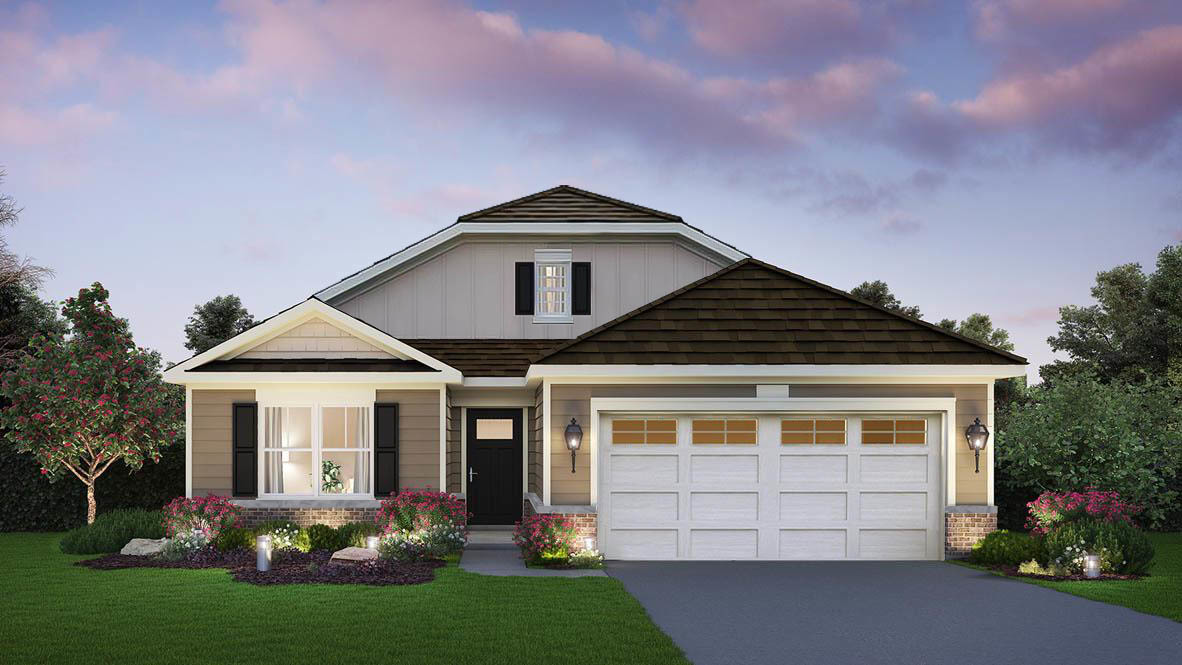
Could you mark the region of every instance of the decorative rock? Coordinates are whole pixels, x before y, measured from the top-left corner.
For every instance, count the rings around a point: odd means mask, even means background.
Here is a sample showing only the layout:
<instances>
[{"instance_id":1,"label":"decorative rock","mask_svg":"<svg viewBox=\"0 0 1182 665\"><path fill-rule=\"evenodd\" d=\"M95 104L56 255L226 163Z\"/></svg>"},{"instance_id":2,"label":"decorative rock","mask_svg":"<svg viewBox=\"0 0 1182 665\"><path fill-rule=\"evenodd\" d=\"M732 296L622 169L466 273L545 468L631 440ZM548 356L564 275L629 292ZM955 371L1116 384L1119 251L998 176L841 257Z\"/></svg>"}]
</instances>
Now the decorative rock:
<instances>
[{"instance_id":1,"label":"decorative rock","mask_svg":"<svg viewBox=\"0 0 1182 665\"><path fill-rule=\"evenodd\" d=\"M349 564L353 565L362 563L368 561L373 561L378 559L378 552L370 549L358 547L347 547L333 553L329 563Z\"/></svg>"},{"instance_id":2,"label":"decorative rock","mask_svg":"<svg viewBox=\"0 0 1182 665\"><path fill-rule=\"evenodd\" d=\"M143 556L155 555L160 553L164 549L168 542L168 538L154 539L136 538L132 540L120 550L120 554L126 555Z\"/></svg>"}]
</instances>

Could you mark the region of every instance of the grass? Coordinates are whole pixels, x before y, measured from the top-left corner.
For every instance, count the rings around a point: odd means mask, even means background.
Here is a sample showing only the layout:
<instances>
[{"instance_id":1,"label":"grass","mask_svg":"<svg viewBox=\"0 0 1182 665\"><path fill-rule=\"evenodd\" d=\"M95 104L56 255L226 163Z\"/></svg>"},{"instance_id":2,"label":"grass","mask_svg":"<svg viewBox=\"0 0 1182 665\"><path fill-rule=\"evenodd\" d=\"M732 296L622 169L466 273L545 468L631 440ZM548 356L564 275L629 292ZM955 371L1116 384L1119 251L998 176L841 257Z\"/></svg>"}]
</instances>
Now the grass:
<instances>
[{"instance_id":1,"label":"grass","mask_svg":"<svg viewBox=\"0 0 1182 665\"><path fill-rule=\"evenodd\" d=\"M97 571L71 565L85 556L62 555L57 544L62 534L0 534L0 583L8 609L0 628L6 663L265 663L405 662L424 663L687 663L679 648L653 624L639 603L612 578L502 578L474 575L449 564L430 584L396 587L313 585L258 587L232 581L224 570L141 569Z\"/></svg>"},{"instance_id":2,"label":"grass","mask_svg":"<svg viewBox=\"0 0 1182 665\"><path fill-rule=\"evenodd\" d=\"M1150 533L1150 537L1156 547L1156 554L1149 576L1139 580L1119 581L1053 581L1019 577L1015 579L1098 601L1127 607L1140 612L1162 616L1182 623L1182 533Z\"/></svg>"}]
</instances>

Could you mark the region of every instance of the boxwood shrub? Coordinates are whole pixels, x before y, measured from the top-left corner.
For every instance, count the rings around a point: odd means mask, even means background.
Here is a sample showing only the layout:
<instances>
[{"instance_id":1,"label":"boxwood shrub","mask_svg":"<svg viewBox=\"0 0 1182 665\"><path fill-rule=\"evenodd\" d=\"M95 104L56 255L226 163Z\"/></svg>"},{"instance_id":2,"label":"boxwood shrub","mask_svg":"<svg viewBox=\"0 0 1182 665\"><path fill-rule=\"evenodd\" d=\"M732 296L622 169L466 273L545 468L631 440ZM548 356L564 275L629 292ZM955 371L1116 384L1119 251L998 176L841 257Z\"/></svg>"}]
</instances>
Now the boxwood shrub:
<instances>
[{"instance_id":1,"label":"boxwood shrub","mask_svg":"<svg viewBox=\"0 0 1182 665\"><path fill-rule=\"evenodd\" d=\"M1145 533L1130 523L1123 521L1110 521L1092 518L1085 518L1053 526L1044 539L1047 557L1050 563L1073 573L1079 573L1082 567L1082 555L1088 553L1097 553L1101 555L1102 571L1107 572L1136 575L1146 574L1155 555L1154 546Z\"/></svg>"},{"instance_id":2,"label":"boxwood shrub","mask_svg":"<svg viewBox=\"0 0 1182 665\"><path fill-rule=\"evenodd\" d=\"M245 528L230 527L222 530L214 540L214 545L219 551L224 552L240 549L253 549L255 546L255 535L253 530Z\"/></svg>"},{"instance_id":3,"label":"boxwood shrub","mask_svg":"<svg viewBox=\"0 0 1182 665\"><path fill-rule=\"evenodd\" d=\"M68 554L97 554L118 552L133 538L159 539L164 537L160 511L139 509L118 509L98 515L93 524L76 528L66 533L60 543L61 550Z\"/></svg>"},{"instance_id":4,"label":"boxwood shrub","mask_svg":"<svg viewBox=\"0 0 1182 665\"><path fill-rule=\"evenodd\" d=\"M346 546L340 543L343 543L342 535L339 530L324 524L314 524L306 528L309 544L311 550L321 550L336 551Z\"/></svg>"},{"instance_id":5,"label":"boxwood shrub","mask_svg":"<svg viewBox=\"0 0 1182 665\"><path fill-rule=\"evenodd\" d=\"M1005 530L998 530L990 533L974 545L970 554L970 561L982 565L1016 566L1031 560L1046 562L1046 557L1042 538L1025 533Z\"/></svg>"},{"instance_id":6,"label":"boxwood shrub","mask_svg":"<svg viewBox=\"0 0 1182 665\"><path fill-rule=\"evenodd\" d=\"M367 537L381 535L379 527L375 523L369 522L350 522L341 525L336 529L339 535L341 548L348 547L365 547Z\"/></svg>"}]
</instances>

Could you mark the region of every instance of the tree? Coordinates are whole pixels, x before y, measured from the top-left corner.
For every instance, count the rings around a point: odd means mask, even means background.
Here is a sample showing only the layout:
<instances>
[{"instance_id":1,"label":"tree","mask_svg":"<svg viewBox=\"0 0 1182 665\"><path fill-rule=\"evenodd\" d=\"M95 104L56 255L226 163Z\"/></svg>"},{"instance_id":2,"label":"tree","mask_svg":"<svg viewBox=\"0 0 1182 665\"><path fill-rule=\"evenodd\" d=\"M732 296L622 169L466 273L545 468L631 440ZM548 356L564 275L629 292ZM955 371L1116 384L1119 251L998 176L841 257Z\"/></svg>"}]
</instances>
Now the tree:
<instances>
[{"instance_id":1,"label":"tree","mask_svg":"<svg viewBox=\"0 0 1182 665\"><path fill-rule=\"evenodd\" d=\"M1159 380L1141 383L1105 382L1093 376L1077 375L1027 389L1022 397L998 413L995 451L999 468L997 480L1002 490L1018 495L1048 491L1079 491L1091 487L1119 492L1123 498L1144 507L1143 520L1150 527L1162 526L1178 497L1176 479L1182 467L1182 410L1178 388Z\"/></svg>"},{"instance_id":2,"label":"tree","mask_svg":"<svg viewBox=\"0 0 1182 665\"><path fill-rule=\"evenodd\" d=\"M879 279L872 282L865 281L851 290L851 294L862 299L912 318L923 318L919 306L905 306L890 290L887 284Z\"/></svg>"},{"instance_id":3,"label":"tree","mask_svg":"<svg viewBox=\"0 0 1182 665\"><path fill-rule=\"evenodd\" d=\"M1045 365L1040 370L1044 380L1055 381L1071 375L1091 374L1104 381L1144 381L1171 376L1176 386L1182 373L1182 244L1166 247L1158 254L1156 272L1146 275L1139 264L1131 263L1098 273L1091 294L1097 303L1087 306L1068 305L1060 308L1059 333L1046 340L1053 350L1065 352L1070 358Z\"/></svg>"},{"instance_id":4,"label":"tree","mask_svg":"<svg viewBox=\"0 0 1182 665\"><path fill-rule=\"evenodd\" d=\"M183 393L161 382L159 354L134 346L127 321L114 315L108 303L109 293L99 282L66 301L61 311L71 327L67 336L56 332L34 336L27 354L17 360L14 367L5 373L0 392L11 404L0 413L0 426L6 431L5 438L21 452L32 454L41 467L40 472L54 481L70 472L86 486L88 523L93 523L96 513L95 482L117 460L136 471L148 460L159 462L162 448L174 442L183 429Z\"/></svg>"},{"instance_id":5,"label":"tree","mask_svg":"<svg viewBox=\"0 0 1182 665\"><path fill-rule=\"evenodd\" d=\"M38 334L66 334L66 322L59 317L54 303L41 300L35 292L26 286L15 284L0 287L0 370L9 365L25 351L30 339Z\"/></svg>"},{"instance_id":6,"label":"tree","mask_svg":"<svg viewBox=\"0 0 1182 665\"><path fill-rule=\"evenodd\" d=\"M944 329L984 343L1004 351L1014 351L1014 346L1006 329L995 328L990 316L982 313L974 313L959 323L954 319L942 319L937 325Z\"/></svg>"},{"instance_id":7,"label":"tree","mask_svg":"<svg viewBox=\"0 0 1182 665\"><path fill-rule=\"evenodd\" d=\"M252 315L243 307L239 296L231 294L224 296L217 296L204 304L196 306L184 329L186 337L185 346L197 355L251 328L256 324Z\"/></svg>"},{"instance_id":8,"label":"tree","mask_svg":"<svg viewBox=\"0 0 1182 665\"><path fill-rule=\"evenodd\" d=\"M30 259L17 255L9 249L6 238L0 233L0 288L13 286L33 290L37 288L45 276L52 273L49 269L33 264ZM17 224L21 210L11 196L0 193L0 229ZM0 185L7 173L0 169Z\"/></svg>"}]
</instances>

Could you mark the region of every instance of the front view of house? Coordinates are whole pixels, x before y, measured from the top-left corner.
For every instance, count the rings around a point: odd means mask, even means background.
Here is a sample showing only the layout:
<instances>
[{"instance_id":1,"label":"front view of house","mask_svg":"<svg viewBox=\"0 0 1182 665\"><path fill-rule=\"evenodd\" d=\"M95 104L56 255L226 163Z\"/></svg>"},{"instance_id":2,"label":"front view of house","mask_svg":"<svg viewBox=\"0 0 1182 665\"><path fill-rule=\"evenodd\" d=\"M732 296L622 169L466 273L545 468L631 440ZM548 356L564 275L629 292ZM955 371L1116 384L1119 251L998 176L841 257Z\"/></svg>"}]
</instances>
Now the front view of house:
<instances>
[{"instance_id":1,"label":"front view of house","mask_svg":"<svg viewBox=\"0 0 1182 665\"><path fill-rule=\"evenodd\" d=\"M563 186L460 217L455 224L359 271L228 341L166 371L166 381L186 385L186 493L232 496L252 521L276 518L329 524L373 517L379 498L403 488L439 488L465 498L473 524L512 524L528 512L570 513L608 559L939 559L960 554L996 524L992 440L977 460L964 432L976 419L993 430L994 380L1024 375L1024 359L862 301L849 294L757 260L667 213Z\"/></svg>"}]
</instances>

